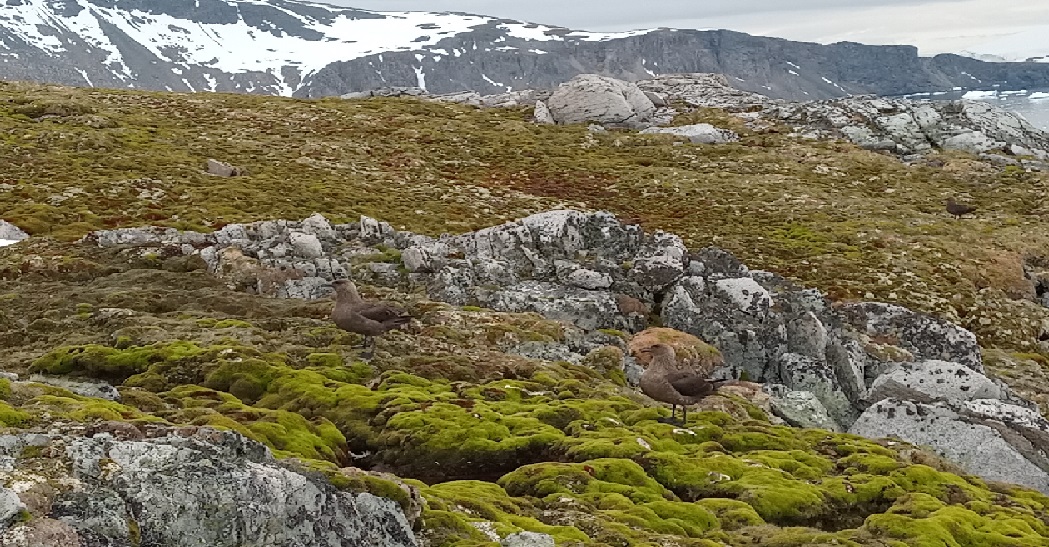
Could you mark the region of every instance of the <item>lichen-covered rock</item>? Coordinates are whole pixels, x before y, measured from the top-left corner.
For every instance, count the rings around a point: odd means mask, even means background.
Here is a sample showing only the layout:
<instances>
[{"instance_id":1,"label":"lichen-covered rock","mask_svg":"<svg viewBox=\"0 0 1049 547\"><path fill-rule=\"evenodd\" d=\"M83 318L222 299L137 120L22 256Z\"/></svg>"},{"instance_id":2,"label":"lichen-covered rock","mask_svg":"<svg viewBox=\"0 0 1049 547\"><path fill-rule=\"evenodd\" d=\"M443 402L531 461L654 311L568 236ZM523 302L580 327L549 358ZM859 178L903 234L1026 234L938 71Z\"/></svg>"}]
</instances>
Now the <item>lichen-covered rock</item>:
<instances>
[{"instance_id":1,"label":"lichen-covered rock","mask_svg":"<svg viewBox=\"0 0 1049 547\"><path fill-rule=\"evenodd\" d=\"M965 401L976 399L1002 399L1007 395L1001 387L982 374L960 364L942 361L926 361L914 363L902 363L878 377L871 386L868 398L874 402L889 398L904 399L926 402L937 400Z\"/></svg>"},{"instance_id":2,"label":"lichen-covered rock","mask_svg":"<svg viewBox=\"0 0 1049 547\"><path fill-rule=\"evenodd\" d=\"M606 292L592 291L543 282L525 281L486 295L482 289L472 293L478 300L494 309L511 312L536 312L551 319L568 321L584 329L595 330L602 328L630 328L634 322L620 316L614 296Z\"/></svg>"},{"instance_id":3,"label":"lichen-covered rock","mask_svg":"<svg viewBox=\"0 0 1049 547\"><path fill-rule=\"evenodd\" d=\"M705 123L691 125L661 128L649 128L640 132L647 134L666 134L680 136L688 138L690 142L697 144L721 144L739 141L740 138L738 134L730 130L722 129Z\"/></svg>"},{"instance_id":4,"label":"lichen-covered rock","mask_svg":"<svg viewBox=\"0 0 1049 547\"><path fill-rule=\"evenodd\" d=\"M14 518L27 509L16 493L8 488L0 487L0 529L7 527Z\"/></svg>"},{"instance_id":5,"label":"lichen-covered rock","mask_svg":"<svg viewBox=\"0 0 1049 547\"><path fill-rule=\"evenodd\" d=\"M545 102L538 100L535 102L534 109L533 118L536 123L542 125L552 125L557 123Z\"/></svg>"},{"instance_id":6,"label":"lichen-covered rock","mask_svg":"<svg viewBox=\"0 0 1049 547\"><path fill-rule=\"evenodd\" d=\"M894 437L916 445L927 446L959 465L968 472L988 480L1017 483L1049 494L1049 423L1033 410L994 400L981 400L956 403L945 401L926 403L894 399L885 399L872 405L850 428L851 433L873 438Z\"/></svg>"},{"instance_id":7,"label":"lichen-covered rock","mask_svg":"<svg viewBox=\"0 0 1049 547\"><path fill-rule=\"evenodd\" d=\"M771 394L770 404L772 412L784 420L789 424L796 427L826 429L832 431L843 431L842 427L830 416L820 399L810 392L804 391L794 391L782 385L775 384L766 386L766 390Z\"/></svg>"},{"instance_id":8,"label":"lichen-covered rock","mask_svg":"<svg viewBox=\"0 0 1049 547\"><path fill-rule=\"evenodd\" d=\"M553 537L547 534L531 532L519 532L508 536L502 539L500 543L501 547L555 547L555 541Z\"/></svg>"},{"instance_id":9,"label":"lichen-covered rock","mask_svg":"<svg viewBox=\"0 0 1049 547\"><path fill-rule=\"evenodd\" d=\"M0 472L6 479L33 483L45 481L58 487L48 514L34 516L58 518L76 529L83 545L154 545L160 547L203 545L232 547L247 544L276 544L292 546L340 546L372 545L389 547L414 546L416 542L406 519L394 502L365 493L354 494L337 490L327 480L278 463L265 447L236 433L209 429L181 430L160 428L151 430L149 439L122 441L110 435L80 436L76 432L8 435L0 440ZM44 533L28 522L6 532L10 538ZM23 473L22 467L42 464L48 475ZM37 464L21 460L39 458Z\"/></svg>"},{"instance_id":10,"label":"lichen-covered rock","mask_svg":"<svg viewBox=\"0 0 1049 547\"><path fill-rule=\"evenodd\" d=\"M0 534L0 545L7 547L89 547L89 544L81 540L80 536L75 528L66 522L50 518L35 518L25 523L14 527Z\"/></svg>"},{"instance_id":11,"label":"lichen-covered rock","mask_svg":"<svg viewBox=\"0 0 1049 547\"><path fill-rule=\"evenodd\" d=\"M594 74L582 74L560 85L546 102L554 121L561 124L581 123L591 121L603 124L633 127L645 125L655 113L655 105L635 84Z\"/></svg>"},{"instance_id":12,"label":"lichen-covered rock","mask_svg":"<svg viewBox=\"0 0 1049 547\"><path fill-rule=\"evenodd\" d=\"M843 304L840 309L845 320L870 337L881 339L905 349L919 359L948 361L958 363L978 372L983 372L982 360L976 336L968 330L938 318L912 311L897 305L873 302Z\"/></svg>"},{"instance_id":13,"label":"lichen-covered rock","mask_svg":"<svg viewBox=\"0 0 1049 547\"><path fill-rule=\"evenodd\" d=\"M772 299L768 292L751 278L721 278L711 282L700 276L685 277L669 290L662 309L663 325L693 334L717 347L724 356L726 364L738 371L746 372L751 378L770 379L773 366L785 343L786 332L769 314Z\"/></svg>"},{"instance_id":14,"label":"lichen-covered rock","mask_svg":"<svg viewBox=\"0 0 1049 547\"><path fill-rule=\"evenodd\" d=\"M638 86L646 92L657 92L668 98L700 107L725 109L735 113L754 129L763 129L778 123L787 123L805 136L845 138L866 149L888 151L903 155L921 154L936 149L955 149L975 153L997 150L1010 151L1016 146L1043 160L1049 156L1049 137L1019 115L983 101L916 100L865 96L855 96L819 101L791 102L733 88L722 74L674 74L638 81ZM1034 165L1038 162L1023 161L1024 165Z\"/></svg>"},{"instance_id":15,"label":"lichen-covered rock","mask_svg":"<svg viewBox=\"0 0 1049 547\"><path fill-rule=\"evenodd\" d=\"M62 388L81 396L103 399L113 401L120 401L120 395L116 388L106 382L82 382L60 377L49 377L38 374L34 374L29 376L27 381L51 385Z\"/></svg>"}]
</instances>

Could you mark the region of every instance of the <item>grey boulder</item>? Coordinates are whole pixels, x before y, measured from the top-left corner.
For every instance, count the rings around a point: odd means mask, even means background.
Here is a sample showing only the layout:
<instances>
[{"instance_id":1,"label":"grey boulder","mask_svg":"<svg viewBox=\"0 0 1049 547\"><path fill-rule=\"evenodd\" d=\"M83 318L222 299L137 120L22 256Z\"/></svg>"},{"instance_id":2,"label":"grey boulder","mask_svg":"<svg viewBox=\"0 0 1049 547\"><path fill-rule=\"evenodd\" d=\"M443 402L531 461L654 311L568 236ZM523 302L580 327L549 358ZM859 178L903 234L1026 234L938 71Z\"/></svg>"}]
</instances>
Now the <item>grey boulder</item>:
<instances>
[{"instance_id":1,"label":"grey boulder","mask_svg":"<svg viewBox=\"0 0 1049 547\"><path fill-rule=\"evenodd\" d=\"M987 480L1015 483L1049 494L1049 423L1035 411L995 400L956 402L942 401L927 403L895 399L885 399L870 406L850 428L850 433L872 438L893 437L912 444L929 447L937 453L961 466L964 470Z\"/></svg>"},{"instance_id":2,"label":"grey boulder","mask_svg":"<svg viewBox=\"0 0 1049 547\"><path fill-rule=\"evenodd\" d=\"M740 138L738 134L730 130L722 129L705 123L691 125L662 128L647 128L640 133L649 134L666 134L680 136L688 138L690 142L697 144L721 144L739 141Z\"/></svg>"},{"instance_id":3,"label":"grey boulder","mask_svg":"<svg viewBox=\"0 0 1049 547\"><path fill-rule=\"evenodd\" d=\"M501 547L555 547L555 541L553 537L547 534L531 532L526 531L509 535L500 542Z\"/></svg>"},{"instance_id":4,"label":"grey boulder","mask_svg":"<svg viewBox=\"0 0 1049 547\"><path fill-rule=\"evenodd\" d=\"M837 432L843 431L842 427L831 417L821 401L813 393L805 391L794 391L782 385L772 384L766 386L765 390L770 394L770 403L773 413L781 418L788 424L795 427L824 429Z\"/></svg>"},{"instance_id":5,"label":"grey boulder","mask_svg":"<svg viewBox=\"0 0 1049 547\"><path fill-rule=\"evenodd\" d=\"M957 363L933 360L913 363L901 363L880 376L873 382L868 395L869 400L878 401L888 398L907 399L927 402L940 399L956 401L965 401L977 399L1003 399L1006 395L1003 388L982 374Z\"/></svg>"},{"instance_id":6,"label":"grey boulder","mask_svg":"<svg viewBox=\"0 0 1049 547\"><path fill-rule=\"evenodd\" d=\"M636 84L594 74L582 74L560 85L546 102L554 121L560 124L568 124L592 122L615 126L636 127L647 125L655 114L656 108L654 104Z\"/></svg>"}]
</instances>

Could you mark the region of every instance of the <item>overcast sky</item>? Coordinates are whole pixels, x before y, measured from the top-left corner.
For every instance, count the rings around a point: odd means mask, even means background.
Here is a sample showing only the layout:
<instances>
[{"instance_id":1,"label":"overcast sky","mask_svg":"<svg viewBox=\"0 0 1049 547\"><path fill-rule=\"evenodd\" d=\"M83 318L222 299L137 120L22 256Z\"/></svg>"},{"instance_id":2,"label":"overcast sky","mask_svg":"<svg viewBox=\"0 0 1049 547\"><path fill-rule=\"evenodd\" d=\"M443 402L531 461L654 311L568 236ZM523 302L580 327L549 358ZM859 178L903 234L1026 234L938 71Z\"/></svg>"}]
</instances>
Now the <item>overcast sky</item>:
<instances>
[{"instance_id":1,"label":"overcast sky","mask_svg":"<svg viewBox=\"0 0 1049 547\"><path fill-rule=\"evenodd\" d=\"M874 44L915 44L924 55L958 50L1008 34L1028 30L1035 26L1049 26L1049 0L650 0L646 1L630 0L319 0L339 5L382 11L422 10L429 11L457 11L515 19L592 31L608 31L663 27L690 28L723 28L756 34L827 43L846 40Z\"/></svg>"}]
</instances>

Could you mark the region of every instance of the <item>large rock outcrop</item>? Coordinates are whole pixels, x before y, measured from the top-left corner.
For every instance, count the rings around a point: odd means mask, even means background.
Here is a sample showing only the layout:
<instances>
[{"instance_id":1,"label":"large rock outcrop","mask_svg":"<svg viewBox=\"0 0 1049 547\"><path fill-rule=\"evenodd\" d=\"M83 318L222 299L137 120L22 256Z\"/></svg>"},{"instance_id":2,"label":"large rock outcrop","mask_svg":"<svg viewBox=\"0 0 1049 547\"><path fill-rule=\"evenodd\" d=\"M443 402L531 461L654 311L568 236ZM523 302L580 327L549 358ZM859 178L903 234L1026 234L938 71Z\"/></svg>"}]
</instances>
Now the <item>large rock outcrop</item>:
<instances>
[{"instance_id":1,"label":"large rock outcrop","mask_svg":"<svg viewBox=\"0 0 1049 547\"><path fill-rule=\"evenodd\" d=\"M598 338L614 335L608 329L638 333L656 319L663 325L696 336L720 350L725 364L715 374L771 384L772 408L791 423L876 435L893 434L913 443L946 446L967 440L951 428L929 434L938 436L935 443L919 435L907 436L918 428L879 429L876 409L891 397L910 405L974 405L974 399L1021 410L1034 408L1003 383L984 376L980 349L973 334L957 325L894 305L872 302L833 304L816 290L799 287L775 274L749 269L729 253L714 246L690 252L676 235L660 232L647 233L636 225L624 224L608 213L557 210L469 233L435 238L395 230L388 224L364 216L358 224L332 225L319 214L300 222L273 221L227 226L211 235L150 228L93 233L86 240L105 247L125 247L130 254L195 255L233 286L273 296L326 297L330 279L348 274L372 284L426 289L432 299L505 311L533 311L564 322L580 333L571 344L532 343L519 352L544 359L587 362L584 356L602 345ZM1048 429L1045 421L1033 413L1026 424L988 415L980 418L1033 467L1049 472L1040 444L1021 447L1032 431ZM983 473L975 463L969 471ZM637 366L622 359L623 367Z\"/></svg>"},{"instance_id":2,"label":"large rock outcrop","mask_svg":"<svg viewBox=\"0 0 1049 547\"><path fill-rule=\"evenodd\" d=\"M545 103L555 122L563 124L581 123L590 121L608 125L631 127L645 126L655 114L656 107L647 95L640 90L636 84L594 74L584 74L575 77L558 87Z\"/></svg>"},{"instance_id":3,"label":"large rock outcrop","mask_svg":"<svg viewBox=\"0 0 1049 547\"><path fill-rule=\"evenodd\" d=\"M233 432L210 429L154 427L142 430L121 421L86 428L72 425L0 436L0 475L7 486L0 491L0 545L15 547L44 547L142 545L160 547L278 545L293 547L346 547L368 545L379 547L413 547L416 541L407 520L395 502L365 493L357 494L340 491L322 477L276 461L266 447Z\"/></svg>"}]
</instances>

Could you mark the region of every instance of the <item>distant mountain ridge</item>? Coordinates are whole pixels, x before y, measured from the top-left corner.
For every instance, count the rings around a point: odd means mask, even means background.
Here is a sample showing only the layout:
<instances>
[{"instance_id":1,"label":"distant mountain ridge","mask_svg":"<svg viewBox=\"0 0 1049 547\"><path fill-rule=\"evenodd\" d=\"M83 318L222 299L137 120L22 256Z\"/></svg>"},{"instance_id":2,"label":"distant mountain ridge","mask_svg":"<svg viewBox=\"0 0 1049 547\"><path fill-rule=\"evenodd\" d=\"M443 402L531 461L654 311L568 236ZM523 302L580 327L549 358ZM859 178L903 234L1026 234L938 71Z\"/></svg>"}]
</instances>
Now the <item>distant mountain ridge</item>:
<instances>
[{"instance_id":1,"label":"distant mountain ridge","mask_svg":"<svg viewBox=\"0 0 1049 547\"><path fill-rule=\"evenodd\" d=\"M894 95L956 88L1020 88L1049 86L1049 63L988 63L952 54L922 59L911 46L870 46L852 43L824 45L753 36L738 32L660 29L618 33L594 33L462 13L378 12L286 0L7 0L0 8L0 78L107 87L128 87L180 91L224 91L312 97L335 95L387 86L420 86L435 94L473 89L482 93L552 87L580 73L598 73L625 79L647 78L659 73L712 72L726 74L735 87L785 99L820 99L852 94Z\"/></svg>"}]
</instances>

